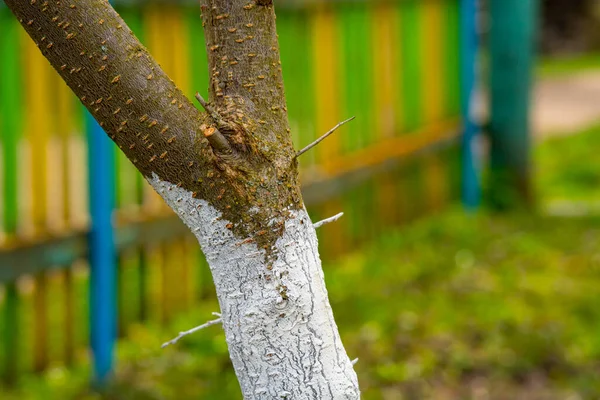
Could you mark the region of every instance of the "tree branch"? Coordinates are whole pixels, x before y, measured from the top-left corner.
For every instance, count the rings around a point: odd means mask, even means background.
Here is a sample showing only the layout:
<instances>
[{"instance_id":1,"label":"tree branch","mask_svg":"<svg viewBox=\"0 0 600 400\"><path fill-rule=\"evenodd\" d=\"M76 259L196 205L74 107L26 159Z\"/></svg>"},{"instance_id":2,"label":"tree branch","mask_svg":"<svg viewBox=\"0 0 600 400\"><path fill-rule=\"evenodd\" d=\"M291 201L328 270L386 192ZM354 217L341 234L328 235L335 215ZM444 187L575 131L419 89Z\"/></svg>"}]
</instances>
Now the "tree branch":
<instances>
[{"instance_id":1,"label":"tree branch","mask_svg":"<svg viewBox=\"0 0 600 400\"><path fill-rule=\"evenodd\" d=\"M283 156L293 150L287 115L279 48L275 22L275 15L272 1L240 0L201 0L202 17L207 45L210 76L209 98L211 106L219 110L225 118L228 109L236 108L243 116L252 122L248 134L269 145L270 158Z\"/></svg>"},{"instance_id":2,"label":"tree branch","mask_svg":"<svg viewBox=\"0 0 600 400\"><path fill-rule=\"evenodd\" d=\"M343 125L355 119L355 116L352 117L339 123L335 126L329 131L313 142L301 150L296 153L295 157L297 158L320 143L322 141L333 133L339 128Z\"/></svg>"},{"instance_id":3,"label":"tree branch","mask_svg":"<svg viewBox=\"0 0 600 400\"><path fill-rule=\"evenodd\" d=\"M218 316L219 318L207 322L201 325L191 329L187 331L180 332L177 337L169 341L162 344L161 348L164 348L168 346L176 343L184 337L211 326L218 324L222 322L221 314L216 312L211 314L215 315L213 316Z\"/></svg>"},{"instance_id":4,"label":"tree branch","mask_svg":"<svg viewBox=\"0 0 600 400\"><path fill-rule=\"evenodd\" d=\"M207 141L200 140L199 128L208 118L199 112L169 78L107 1L89 0L79 0L75 2L5 0L6 3L50 63L112 139L143 174L148 177L154 172L162 178L187 186L193 186L193 178L185 166L191 163L205 166L204 175L210 166L205 164L212 159Z\"/></svg>"},{"instance_id":5,"label":"tree branch","mask_svg":"<svg viewBox=\"0 0 600 400\"><path fill-rule=\"evenodd\" d=\"M340 219L344 214L345 213L341 212L336 215L326 219L313 224L313 226L316 230L324 225L334 222Z\"/></svg>"}]
</instances>

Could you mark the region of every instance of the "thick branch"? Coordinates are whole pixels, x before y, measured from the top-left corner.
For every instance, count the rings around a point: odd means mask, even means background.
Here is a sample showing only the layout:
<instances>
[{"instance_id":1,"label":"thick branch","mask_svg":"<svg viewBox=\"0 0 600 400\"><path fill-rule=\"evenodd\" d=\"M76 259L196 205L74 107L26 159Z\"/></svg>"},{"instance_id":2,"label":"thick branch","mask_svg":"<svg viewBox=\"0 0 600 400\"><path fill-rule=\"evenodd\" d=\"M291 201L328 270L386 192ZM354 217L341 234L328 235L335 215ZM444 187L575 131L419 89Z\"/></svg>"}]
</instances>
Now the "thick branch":
<instances>
[{"instance_id":1,"label":"thick branch","mask_svg":"<svg viewBox=\"0 0 600 400\"><path fill-rule=\"evenodd\" d=\"M186 166L192 163L205 162L212 157L206 141L201 139L198 130L206 118L188 100L150 55L106 0L55 1L29 0L5 0L7 4L45 56L81 101L109 135L143 174L149 177L153 171L166 180L191 187L193 179Z\"/></svg>"},{"instance_id":2,"label":"thick branch","mask_svg":"<svg viewBox=\"0 0 600 400\"><path fill-rule=\"evenodd\" d=\"M248 133L268 146L268 158L281 161L281 165L289 165L289 158L293 149L288 122L278 41L276 32L274 8L271 1L237 0L201 0L202 15L205 32L211 81L210 88L210 102L223 112L233 109L240 111L253 122Z\"/></svg>"}]
</instances>

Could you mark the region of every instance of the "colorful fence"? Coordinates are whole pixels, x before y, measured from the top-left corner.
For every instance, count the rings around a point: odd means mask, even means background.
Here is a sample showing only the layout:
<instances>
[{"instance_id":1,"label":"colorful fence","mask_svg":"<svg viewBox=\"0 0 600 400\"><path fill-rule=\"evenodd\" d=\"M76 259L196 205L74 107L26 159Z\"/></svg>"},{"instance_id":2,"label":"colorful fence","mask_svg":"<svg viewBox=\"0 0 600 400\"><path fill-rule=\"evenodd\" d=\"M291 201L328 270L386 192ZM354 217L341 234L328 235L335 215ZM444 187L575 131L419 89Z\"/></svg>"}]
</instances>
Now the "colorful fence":
<instances>
[{"instance_id":1,"label":"colorful fence","mask_svg":"<svg viewBox=\"0 0 600 400\"><path fill-rule=\"evenodd\" d=\"M95 371L101 377L110 371L115 298L120 334L131 321L164 321L212 293L212 281L197 246L184 228L124 157L100 133L9 12L0 7L0 202L1 206L0 241L0 363L4 380L12 382L22 373L45 370L49 365L86 362L90 345L95 355ZM320 233L324 257L333 257L366 241L381 230L440 207L458 197L460 189L459 138L461 103L460 0L402 0L398 1L306 2L278 2L278 24L290 119L296 147L301 148L345 118L354 115L358 118L301 159L305 198L315 221L342 211L347 214L340 222L323 227ZM119 8L124 19L179 86L191 96L196 90L207 91L208 75L199 9L187 5L147 4ZM116 251L116 289L112 284L111 251ZM113 229L107 224L114 200ZM166 270L166 259L181 259Z\"/></svg>"}]
</instances>

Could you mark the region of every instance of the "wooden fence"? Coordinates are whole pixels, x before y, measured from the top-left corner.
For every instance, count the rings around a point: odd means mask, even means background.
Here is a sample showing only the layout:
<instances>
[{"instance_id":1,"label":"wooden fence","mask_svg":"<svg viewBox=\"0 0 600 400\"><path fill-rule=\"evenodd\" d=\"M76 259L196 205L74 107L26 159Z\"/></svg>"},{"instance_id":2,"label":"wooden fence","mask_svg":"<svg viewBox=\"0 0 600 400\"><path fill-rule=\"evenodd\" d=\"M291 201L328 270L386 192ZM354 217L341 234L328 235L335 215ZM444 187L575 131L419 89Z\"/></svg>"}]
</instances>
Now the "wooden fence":
<instances>
[{"instance_id":1,"label":"wooden fence","mask_svg":"<svg viewBox=\"0 0 600 400\"><path fill-rule=\"evenodd\" d=\"M97 128L5 7L0 9L0 317L0 364L5 381L12 382L24 373L42 371L50 366L89 362L90 347L97 376L103 377L111 368L112 330L123 333L127 325L135 321L165 321L213 293L211 276L195 241L129 163ZM460 196L460 159L461 99L465 99L465 66L461 66L461 22L462 0L419 0L322 2L278 1L278 28L291 127L297 149L303 147L342 120L354 115L358 118L301 159L301 172L305 197L314 221L344 211L344 219L319 230L323 257L335 257L363 243L387 228L441 207ZM121 3L118 11L171 77L189 95L208 88L208 70L198 6L138 2L134 5ZM176 258L182 262L167 264L164 260ZM109 259L97 259L99 252Z\"/></svg>"}]
</instances>

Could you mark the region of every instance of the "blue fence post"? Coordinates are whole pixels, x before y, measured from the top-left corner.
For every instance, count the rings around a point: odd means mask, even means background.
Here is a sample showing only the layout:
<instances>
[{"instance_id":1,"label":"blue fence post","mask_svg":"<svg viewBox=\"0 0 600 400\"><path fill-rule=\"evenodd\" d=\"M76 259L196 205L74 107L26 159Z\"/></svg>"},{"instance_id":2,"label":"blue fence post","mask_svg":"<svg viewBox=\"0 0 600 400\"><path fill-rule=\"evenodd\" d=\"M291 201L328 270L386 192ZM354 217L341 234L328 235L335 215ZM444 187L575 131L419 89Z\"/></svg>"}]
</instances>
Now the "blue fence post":
<instances>
[{"instance_id":1,"label":"blue fence post","mask_svg":"<svg viewBox=\"0 0 600 400\"><path fill-rule=\"evenodd\" d=\"M113 364L113 351L116 334L117 311L116 306L116 253L113 235L112 217L115 199L114 149L111 141L91 115L86 112L86 125L88 148L89 182L89 200L91 220L91 226L89 238L90 282L90 342L93 359L94 380L96 385L102 385L110 376Z\"/></svg>"},{"instance_id":2,"label":"blue fence post","mask_svg":"<svg viewBox=\"0 0 600 400\"><path fill-rule=\"evenodd\" d=\"M461 82L461 112L463 121L462 152L462 182L461 195L463 205L470 210L476 209L480 202L481 192L479 172L477 166L477 158L475 146L475 139L478 132L478 127L473 118L471 111L476 89L476 62L478 43L476 24L477 0L461 0L460 11L461 16L460 33Z\"/></svg>"}]
</instances>

